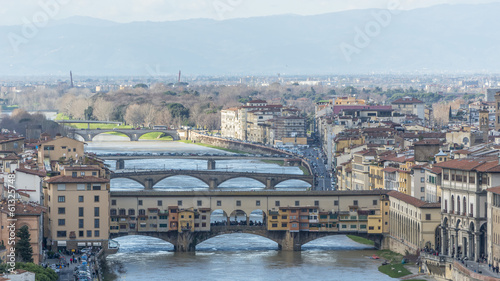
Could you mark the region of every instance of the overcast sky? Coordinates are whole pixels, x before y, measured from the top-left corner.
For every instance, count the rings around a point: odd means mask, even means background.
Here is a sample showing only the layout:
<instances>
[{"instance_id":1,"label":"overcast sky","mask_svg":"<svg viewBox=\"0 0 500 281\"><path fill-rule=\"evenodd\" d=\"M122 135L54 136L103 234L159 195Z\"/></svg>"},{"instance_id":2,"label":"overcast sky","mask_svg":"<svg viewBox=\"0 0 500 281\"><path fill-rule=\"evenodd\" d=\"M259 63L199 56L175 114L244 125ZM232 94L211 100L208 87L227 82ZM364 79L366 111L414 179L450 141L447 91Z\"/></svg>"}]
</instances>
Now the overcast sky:
<instances>
[{"instance_id":1,"label":"overcast sky","mask_svg":"<svg viewBox=\"0 0 500 281\"><path fill-rule=\"evenodd\" d=\"M75 16L87 16L119 22L146 21L167 21L197 18L208 18L223 20L232 18L251 17L284 14L312 15L353 9L376 8L386 8L392 2L398 3L399 9L412 9L441 4L481 3L500 2L500 0L348 0L217 0L24 0L20 1L6 0L0 0L0 25L12 25L23 24L23 19L30 21L42 21L45 13L41 3L59 3L50 19L60 19Z\"/></svg>"}]
</instances>

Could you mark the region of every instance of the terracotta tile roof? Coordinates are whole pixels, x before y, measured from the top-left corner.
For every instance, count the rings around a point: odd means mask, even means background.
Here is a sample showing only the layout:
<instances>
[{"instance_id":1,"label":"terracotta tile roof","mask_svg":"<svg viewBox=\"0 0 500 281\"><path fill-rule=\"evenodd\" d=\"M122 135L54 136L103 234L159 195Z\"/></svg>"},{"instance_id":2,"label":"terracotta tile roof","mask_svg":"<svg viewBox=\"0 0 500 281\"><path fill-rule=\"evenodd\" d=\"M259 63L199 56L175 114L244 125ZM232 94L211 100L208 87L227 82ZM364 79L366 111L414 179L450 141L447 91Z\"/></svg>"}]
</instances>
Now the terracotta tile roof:
<instances>
[{"instance_id":1,"label":"terracotta tile roof","mask_svg":"<svg viewBox=\"0 0 500 281\"><path fill-rule=\"evenodd\" d=\"M381 170L385 172L390 172L390 173L398 171L399 169L391 167L387 167Z\"/></svg>"},{"instance_id":2,"label":"terracotta tile roof","mask_svg":"<svg viewBox=\"0 0 500 281\"><path fill-rule=\"evenodd\" d=\"M20 201L15 204L14 205L16 209L15 210L15 215L40 215L47 210L46 207L44 207L38 204L34 203L30 203L20 202ZM4 201L0 201L0 211L5 213L9 212L8 208L11 207L7 202L6 200L2 200Z\"/></svg>"},{"instance_id":3,"label":"terracotta tile roof","mask_svg":"<svg viewBox=\"0 0 500 281\"><path fill-rule=\"evenodd\" d=\"M78 170L78 171L83 170L99 170L100 168L96 166L64 166L64 169L69 171Z\"/></svg>"},{"instance_id":4,"label":"terracotta tile roof","mask_svg":"<svg viewBox=\"0 0 500 281\"><path fill-rule=\"evenodd\" d=\"M52 177L46 180L46 182L51 183L107 183L110 181L107 179L90 176L76 177L60 175L58 176Z\"/></svg>"},{"instance_id":5,"label":"terracotta tile roof","mask_svg":"<svg viewBox=\"0 0 500 281\"><path fill-rule=\"evenodd\" d=\"M359 155L366 156L373 156L377 155L376 151L374 150L361 150L363 151L359 151L353 154Z\"/></svg>"},{"instance_id":6,"label":"terracotta tile roof","mask_svg":"<svg viewBox=\"0 0 500 281\"><path fill-rule=\"evenodd\" d=\"M428 165L428 164L424 164L420 165L415 165L410 168L413 170L421 169L429 166Z\"/></svg>"},{"instance_id":7,"label":"terracotta tile roof","mask_svg":"<svg viewBox=\"0 0 500 281\"><path fill-rule=\"evenodd\" d=\"M46 172L45 171L37 170L22 168L17 168L16 171L28 174L35 175L42 177L44 177L46 176Z\"/></svg>"},{"instance_id":8,"label":"terracotta tile roof","mask_svg":"<svg viewBox=\"0 0 500 281\"><path fill-rule=\"evenodd\" d=\"M500 172L500 165L498 160L489 160L483 158L484 159L456 159L436 164L434 166L438 167L461 170L474 170L482 172Z\"/></svg>"},{"instance_id":9,"label":"terracotta tile roof","mask_svg":"<svg viewBox=\"0 0 500 281\"><path fill-rule=\"evenodd\" d=\"M455 159L451 160L440 163L435 164L435 166L445 168L455 169L464 170L472 170L482 164L478 161L469 159Z\"/></svg>"},{"instance_id":10,"label":"terracotta tile roof","mask_svg":"<svg viewBox=\"0 0 500 281\"><path fill-rule=\"evenodd\" d=\"M423 140L415 142L414 145L440 145L442 142L438 139L423 139Z\"/></svg>"},{"instance_id":11,"label":"terracotta tile roof","mask_svg":"<svg viewBox=\"0 0 500 281\"><path fill-rule=\"evenodd\" d=\"M13 153L11 154L10 154L7 156L3 158L0 159L2 160L19 160L20 158L20 157Z\"/></svg>"},{"instance_id":12,"label":"terracotta tile roof","mask_svg":"<svg viewBox=\"0 0 500 281\"><path fill-rule=\"evenodd\" d=\"M407 203L419 208L440 208L440 203L428 203L406 194L396 191L391 191L386 194L391 197L392 197Z\"/></svg>"},{"instance_id":13,"label":"terracotta tile roof","mask_svg":"<svg viewBox=\"0 0 500 281\"><path fill-rule=\"evenodd\" d=\"M498 187L494 187L487 189L488 192L497 193L495 194L500 194L500 186L496 186Z\"/></svg>"},{"instance_id":14,"label":"terracotta tile roof","mask_svg":"<svg viewBox=\"0 0 500 281\"><path fill-rule=\"evenodd\" d=\"M425 169L432 172L436 174L441 174L442 172L442 168L440 167L433 166L431 169L431 167L427 167L423 168Z\"/></svg>"}]
</instances>

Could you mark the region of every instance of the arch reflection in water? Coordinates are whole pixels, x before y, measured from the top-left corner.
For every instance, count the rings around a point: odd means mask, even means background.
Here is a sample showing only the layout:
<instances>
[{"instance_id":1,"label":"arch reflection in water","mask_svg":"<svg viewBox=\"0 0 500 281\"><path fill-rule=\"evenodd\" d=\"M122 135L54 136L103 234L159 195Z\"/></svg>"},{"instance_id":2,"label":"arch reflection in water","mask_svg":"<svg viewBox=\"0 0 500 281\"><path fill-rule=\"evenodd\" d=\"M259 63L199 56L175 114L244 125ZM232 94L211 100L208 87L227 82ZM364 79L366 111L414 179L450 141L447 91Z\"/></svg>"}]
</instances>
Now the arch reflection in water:
<instances>
[{"instance_id":1,"label":"arch reflection in water","mask_svg":"<svg viewBox=\"0 0 500 281\"><path fill-rule=\"evenodd\" d=\"M318 239L305 245L303 251L297 252L277 251L276 243L268 239L254 235L237 233L214 237L199 244L195 253L174 253L172 245L159 239L141 236L131 236L116 238L121 245L119 253L107 257L108 263L118 276L120 280L139 280L158 281L167 279L172 280L182 279L187 280L316 280L357 280L364 279L377 281L394 280L378 271L379 262L368 258L376 252L373 250L367 250L365 245L358 244L341 235Z\"/></svg>"}]
</instances>

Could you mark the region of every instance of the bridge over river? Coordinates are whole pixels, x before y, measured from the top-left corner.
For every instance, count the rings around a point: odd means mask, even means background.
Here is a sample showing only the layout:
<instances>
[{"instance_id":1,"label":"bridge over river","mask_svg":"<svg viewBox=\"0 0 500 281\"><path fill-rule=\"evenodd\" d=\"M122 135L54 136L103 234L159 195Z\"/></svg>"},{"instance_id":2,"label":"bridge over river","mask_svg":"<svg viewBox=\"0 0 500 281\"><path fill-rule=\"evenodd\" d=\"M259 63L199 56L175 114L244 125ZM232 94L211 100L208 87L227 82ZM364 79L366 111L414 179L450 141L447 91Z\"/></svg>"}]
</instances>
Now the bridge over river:
<instances>
[{"instance_id":1,"label":"bridge over river","mask_svg":"<svg viewBox=\"0 0 500 281\"><path fill-rule=\"evenodd\" d=\"M316 239L327 236L353 234L373 240L377 248L384 247L382 230L390 218L380 210L388 204L387 191L383 190L375 191L319 191L312 192L298 191L253 191L249 192L221 191L192 192L136 191L112 191L110 210L110 238L131 235L141 235L157 237L173 244L176 251L194 251L197 244L218 235L236 233L247 233L261 236L277 242L280 250L300 250L302 245ZM260 221L250 219L250 215L260 214ZM221 220L215 222L216 217Z\"/></svg>"},{"instance_id":2,"label":"bridge over river","mask_svg":"<svg viewBox=\"0 0 500 281\"><path fill-rule=\"evenodd\" d=\"M133 180L143 185L146 190L151 190L159 182L164 179L174 176L188 176L196 178L208 185L210 190L213 190L219 187L219 185L231 179L238 178L250 178L258 181L264 184L266 189L275 189L276 185L288 180L300 180L308 183L312 186L314 186L314 177L310 175L284 174L259 173L239 172L210 171L200 170L175 170L161 170L121 172L116 172L111 175L111 179L121 178L125 178Z\"/></svg>"}]
</instances>

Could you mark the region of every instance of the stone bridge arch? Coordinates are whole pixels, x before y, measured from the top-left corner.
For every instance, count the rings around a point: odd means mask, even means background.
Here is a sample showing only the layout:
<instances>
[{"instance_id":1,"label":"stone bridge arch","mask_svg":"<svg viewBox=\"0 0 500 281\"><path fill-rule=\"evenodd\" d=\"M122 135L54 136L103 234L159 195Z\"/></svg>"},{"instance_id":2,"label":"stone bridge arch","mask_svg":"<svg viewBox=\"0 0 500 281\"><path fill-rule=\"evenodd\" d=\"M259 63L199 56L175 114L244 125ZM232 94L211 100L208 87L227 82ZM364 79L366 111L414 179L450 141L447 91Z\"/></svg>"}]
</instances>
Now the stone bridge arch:
<instances>
[{"instance_id":1,"label":"stone bridge arch","mask_svg":"<svg viewBox=\"0 0 500 281\"><path fill-rule=\"evenodd\" d=\"M144 188L145 188L144 183L144 182L139 179L131 177L123 176L125 177L115 177L110 179L110 183L111 185L111 180L116 179L125 179L133 181L137 183L143 187Z\"/></svg>"},{"instance_id":2,"label":"stone bridge arch","mask_svg":"<svg viewBox=\"0 0 500 281\"><path fill-rule=\"evenodd\" d=\"M240 178L245 179L250 179L258 182L263 184L265 187L267 182L265 179L258 177L251 177L244 175L230 175L232 176L227 176L219 182L218 181L216 186L217 188L219 187L223 184L231 180Z\"/></svg>"},{"instance_id":3,"label":"stone bridge arch","mask_svg":"<svg viewBox=\"0 0 500 281\"><path fill-rule=\"evenodd\" d=\"M181 176L182 177L188 177L200 180L202 182L207 185L207 188L210 184L210 183L203 175L191 174L181 174L183 175L175 174L169 174L171 175L166 175L162 177L158 177L154 179L152 188L154 188L157 184L166 179L170 179L169 178Z\"/></svg>"}]
</instances>

